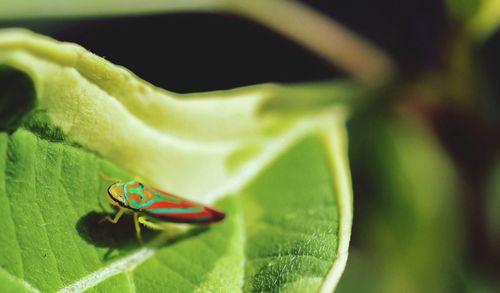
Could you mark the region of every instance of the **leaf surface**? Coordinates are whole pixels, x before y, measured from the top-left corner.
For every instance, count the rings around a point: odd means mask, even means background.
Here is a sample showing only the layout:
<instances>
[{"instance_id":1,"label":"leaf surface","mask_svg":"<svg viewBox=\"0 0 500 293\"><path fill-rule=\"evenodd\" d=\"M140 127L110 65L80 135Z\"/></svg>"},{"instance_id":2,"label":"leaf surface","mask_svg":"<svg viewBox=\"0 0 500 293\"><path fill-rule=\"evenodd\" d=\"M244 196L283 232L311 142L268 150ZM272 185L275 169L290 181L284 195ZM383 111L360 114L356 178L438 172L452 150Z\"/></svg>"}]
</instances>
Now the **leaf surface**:
<instances>
[{"instance_id":1,"label":"leaf surface","mask_svg":"<svg viewBox=\"0 0 500 293\"><path fill-rule=\"evenodd\" d=\"M355 92L355 87L341 83L289 87L274 85L263 85L225 91L181 96L155 87L141 80L125 69L111 64L76 45L61 43L25 31L9 30L0 33L0 112L6 114L0 138L0 211L3 216L0 238L2 245L0 279L12 290L52 292L59 291L147 292L167 288L170 292L331 290L335 287L346 261L351 221L351 191L346 157L345 110L338 102ZM98 223L101 218L112 211L106 202L106 188L111 183L98 175L102 173L125 180L138 174L155 186L206 204L213 204L226 212L227 218L222 223L206 227L197 227L172 235L143 230L147 245L141 248L137 243L131 217L126 217L117 224Z\"/></svg>"}]
</instances>

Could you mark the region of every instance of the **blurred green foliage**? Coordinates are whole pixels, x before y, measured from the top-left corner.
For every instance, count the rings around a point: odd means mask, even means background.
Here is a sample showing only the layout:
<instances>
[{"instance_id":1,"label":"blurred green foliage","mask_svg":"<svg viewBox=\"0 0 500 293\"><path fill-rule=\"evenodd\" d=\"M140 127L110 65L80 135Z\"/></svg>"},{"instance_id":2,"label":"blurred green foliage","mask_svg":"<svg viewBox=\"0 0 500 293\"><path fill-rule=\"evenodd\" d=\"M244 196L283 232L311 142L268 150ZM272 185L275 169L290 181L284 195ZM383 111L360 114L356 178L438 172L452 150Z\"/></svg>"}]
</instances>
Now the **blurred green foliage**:
<instances>
[{"instance_id":1,"label":"blurred green foliage","mask_svg":"<svg viewBox=\"0 0 500 293\"><path fill-rule=\"evenodd\" d=\"M365 117L351 121L350 129L352 166L355 180L355 192L359 205L355 215L352 254L344 277L339 288L339 292L453 292L461 286L464 226L460 213L460 182L452 162L429 129L425 128L420 121L409 118L400 119L385 111L375 116Z\"/></svg>"}]
</instances>

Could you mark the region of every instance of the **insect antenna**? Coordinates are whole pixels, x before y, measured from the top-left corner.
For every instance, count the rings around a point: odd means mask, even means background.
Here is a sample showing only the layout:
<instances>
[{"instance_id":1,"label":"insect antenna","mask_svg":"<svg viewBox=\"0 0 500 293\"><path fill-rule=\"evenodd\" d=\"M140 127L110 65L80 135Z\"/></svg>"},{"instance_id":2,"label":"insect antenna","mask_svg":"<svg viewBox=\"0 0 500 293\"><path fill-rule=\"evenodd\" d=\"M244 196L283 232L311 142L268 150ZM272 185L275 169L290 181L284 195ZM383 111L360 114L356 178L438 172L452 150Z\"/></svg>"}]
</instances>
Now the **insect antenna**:
<instances>
[{"instance_id":1,"label":"insect antenna","mask_svg":"<svg viewBox=\"0 0 500 293\"><path fill-rule=\"evenodd\" d=\"M101 171L98 172L98 173L101 178L105 181L116 182L122 182L123 180L118 178L110 177L106 175Z\"/></svg>"}]
</instances>

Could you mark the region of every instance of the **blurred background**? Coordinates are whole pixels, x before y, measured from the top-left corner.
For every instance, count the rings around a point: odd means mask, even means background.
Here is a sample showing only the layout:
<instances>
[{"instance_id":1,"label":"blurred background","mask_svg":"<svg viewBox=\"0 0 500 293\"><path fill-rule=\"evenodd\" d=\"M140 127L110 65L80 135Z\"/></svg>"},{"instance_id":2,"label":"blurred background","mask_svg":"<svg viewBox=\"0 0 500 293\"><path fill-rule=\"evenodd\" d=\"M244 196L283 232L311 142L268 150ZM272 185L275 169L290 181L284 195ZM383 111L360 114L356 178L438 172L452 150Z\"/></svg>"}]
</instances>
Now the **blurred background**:
<instances>
[{"instance_id":1,"label":"blurred background","mask_svg":"<svg viewBox=\"0 0 500 293\"><path fill-rule=\"evenodd\" d=\"M487 30L477 30L471 24L486 4L499 10L487 17L500 19L500 6L491 3L499 0L409 0L405 1L387 0L376 1L362 0L305 0L301 2L344 25L385 52L393 61L397 69L391 79L370 87L370 98L354 108L348 124L354 193L354 222L349 261L337 292L500 292L500 100L500 32L493 23ZM344 71L314 53L261 24L229 13L177 13L127 16L73 18L53 17L0 20L0 27L24 27L63 41L75 42L116 64L123 65L145 80L168 90L182 93L223 89L266 82L290 83L351 78Z\"/></svg>"}]
</instances>

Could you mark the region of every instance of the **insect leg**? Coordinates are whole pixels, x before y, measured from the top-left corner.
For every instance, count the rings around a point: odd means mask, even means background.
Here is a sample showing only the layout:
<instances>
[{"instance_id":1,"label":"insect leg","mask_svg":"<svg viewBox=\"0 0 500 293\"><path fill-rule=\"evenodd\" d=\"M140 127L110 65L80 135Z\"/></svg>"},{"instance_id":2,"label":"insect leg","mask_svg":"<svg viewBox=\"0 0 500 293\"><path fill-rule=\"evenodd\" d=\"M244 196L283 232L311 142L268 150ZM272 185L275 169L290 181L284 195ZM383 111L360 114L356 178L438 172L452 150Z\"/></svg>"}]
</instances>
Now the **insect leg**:
<instances>
[{"instance_id":1,"label":"insect leg","mask_svg":"<svg viewBox=\"0 0 500 293\"><path fill-rule=\"evenodd\" d=\"M156 230L164 230L165 228L164 226L153 223L145 219L147 218L144 217L138 217L138 222L151 229Z\"/></svg>"},{"instance_id":2,"label":"insect leg","mask_svg":"<svg viewBox=\"0 0 500 293\"><path fill-rule=\"evenodd\" d=\"M101 223L107 220L108 221L114 224L116 224L121 217L125 211L125 209L120 209L116 214L114 218L112 219L109 215L99 221L99 223Z\"/></svg>"},{"instance_id":3,"label":"insect leg","mask_svg":"<svg viewBox=\"0 0 500 293\"><path fill-rule=\"evenodd\" d=\"M149 221L144 217L138 217L138 222L151 229L155 230L159 230L165 232L167 235L167 237L172 237L187 231L189 229L186 225L178 224L173 224L167 223L157 224Z\"/></svg>"},{"instance_id":4,"label":"insect leg","mask_svg":"<svg viewBox=\"0 0 500 293\"><path fill-rule=\"evenodd\" d=\"M139 224L140 220L138 220L138 213L136 212L134 212L134 222L136 233L137 238L142 247L144 244L142 240L141 233L140 225Z\"/></svg>"}]
</instances>

